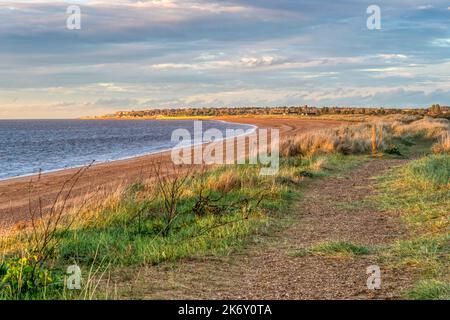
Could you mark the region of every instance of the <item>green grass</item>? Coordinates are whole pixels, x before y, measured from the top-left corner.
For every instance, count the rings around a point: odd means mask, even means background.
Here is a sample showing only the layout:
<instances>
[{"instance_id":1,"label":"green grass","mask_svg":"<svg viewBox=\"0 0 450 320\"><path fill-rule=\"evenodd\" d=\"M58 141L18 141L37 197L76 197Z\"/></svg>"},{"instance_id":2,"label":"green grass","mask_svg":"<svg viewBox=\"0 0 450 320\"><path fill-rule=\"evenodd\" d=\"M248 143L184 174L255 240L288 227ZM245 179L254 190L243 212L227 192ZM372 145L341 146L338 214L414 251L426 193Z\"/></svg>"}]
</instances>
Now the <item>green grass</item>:
<instances>
[{"instance_id":1,"label":"green grass","mask_svg":"<svg viewBox=\"0 0 450 320\"><path fill-rule=\"evenodd\" d=\"M450 300L450 284L439 281L433 280L422 280L415 285L408 293L408 298L416 300Z\"/></svg>"},{"instance_id":2,"label":"green grass","mask_svg":"<svg viewBox=\"0 0 450 320\"><path fill-rule=\"evenodd\" d=\"M399 153L404 157L417 156L423 156L429 154L431 146L432 146L433 142L432 140L423 138L424 137L413 139L406 137L402 137L400 138L392 138L392 145L398 148Z\"/></svg>"},{"instance_id":3,"label":"green grass","mask_svg":"<svg viewBox=\"0 0 450 320\"><path fill-rule=\"evenodd\" d=\"M450 155L430 155L414 161L380 178L380 182L378 186L379 194L372 200L383 210L400 213L403 220L410 231L411 237L405 240L398 241L389 248L381 253L381 259L393 267L407 269L417 277L419 282L407 295L408 297L423 299L437 296L442 297L441 292L446 288L448 298L448 292L450 269L450 186L449 182L450 176ZM395 190L395 197L392 196L392 190Z\"/></svg>"},{"instance_id":4,"label":"green grass","mask_svg":"<svg viewBox=\"0 0 450 320\"><path fill-rule=\"evenodd\" d=\"M409 174L421 180L422 183L428 184L432 187L446 187L450 182L450 156L443 154L426 157L426 158L413 162L408 169L409 170Z\"/></svg>"},{"instance_id":5,"label":"green grass","mask_svg":"<svg viewBox=\"0 0 450 320\"><path fill-rule=\"evenodd\" d=\"M367 246L356 245L352 243L344 241L328 241L330 242L325 242L315 245L310 248L300 250L294 253L294 256L317 255L321 255L333 257L352 257L370 254L371 252L370 248L366 247Z\"/></svg>"},{"instance_id":6,"label":"green grass","mask_svg":"<svg viewBox=\"0 0 450 320\"><path fill-rule=\"evenodd\" d=\"M75 230L65 236L59 250L60 257L66 261L74 260L84 265L88 265L94 261L98 247L97 258L106 259L114 265L121 266L127 266L137 264L157 264L164 261L172 261L183 258L195 256L199 254L228 254L232 249L241 245L244 237L254 232L268 223L268 218L263 215L254 215L245 220L241 213L233 213L222 217L214 216L209 216L198 219L192 216L185 217L178 219L173 231L166 237L160 236L162 222L157 219L145 222L139 233L134 227L129 227L119 224L100 229L94 228L89 228L82 230Z\"/></svg>"}]
</instances>

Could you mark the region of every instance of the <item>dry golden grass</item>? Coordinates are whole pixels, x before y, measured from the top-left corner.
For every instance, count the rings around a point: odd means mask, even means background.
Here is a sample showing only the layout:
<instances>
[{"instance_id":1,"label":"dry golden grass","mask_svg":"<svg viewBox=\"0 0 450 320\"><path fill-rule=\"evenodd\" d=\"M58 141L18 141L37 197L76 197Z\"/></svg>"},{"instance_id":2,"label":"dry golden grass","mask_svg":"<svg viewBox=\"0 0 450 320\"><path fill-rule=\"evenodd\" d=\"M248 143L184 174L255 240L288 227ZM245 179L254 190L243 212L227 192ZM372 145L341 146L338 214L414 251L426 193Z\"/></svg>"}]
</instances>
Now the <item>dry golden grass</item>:
<instances>
[{"instance_id":1,"label":"dry golden grass","mask_svg":"<svg viewBox=\"0 0 450 320\"><path fill-rule=\"evenodd\" d=\"M450 132L446 131L448 132L445 132L440 136L438 140L432 147L433 154L434 153L450 153Z\"/></svg>"},{"instance_id":2,"label":"dry golden grass","mask_svg":"<svg viewBox=\"0 0 450 320\"><path fill-rule=\"evenodd\" d=\"M425 118L415 121L408 123L397 121L392 124L393 131L395 136L402 137L424 137L429 139L433 139L437 138L444 133L450 131L450 124L448 120L444 119L437 119L426 117Z\"/></svg>"},{"instance_id":3,"label":"dry golden grass","mask_svg":"<svg viewBox=\"0 0 450 320\"><path fill-rule=\"evenodd\" d=\"M316 172L318 172L325 168L327 164L327 159L328 158L320 156L322 157L319 157L310 163L309 167L311 171Z\"/></svg>"},{"instance_id":4,"label":"dry golden grass","mask_svg":"<svg viewBox=\"0 0 450 320\"><path fill-rule=\"evenodd\" d=\"M390 130L389 126L383 123L375 123L371 124L365 123L364 124L350 125L340 127L336 129L329 129L302 134L294 139L290 139L282 143L281 148L281 154L284 156L298 156L296 155L310 156L318 154L329 154L333 153L350 154L363 154L371 151L373 142L378 150L382 150L385 146L385 135L390 134ZM377 127L375 141L373 141L373 126Z\"/></svg>"},{"instance_id":5,"label":"dry golden grass","mask_svg":"<svg viewBox=\"0 0 450 320\"><path fill-rule=\"evenodd\" d=\"M413 116L398 117L386 117L383 122L377 121L342 126L336 129L329 129L306 133L282 142L280 149L280 154L285 157L290 156L310 156L318 154L329 154L333 153L348 154L364 154L381 152L391 145L393 138L422 138L440 141L434 147L435 152L448 152L449 147L448 136L449 138L450 125L449 121L445 119L435 119L427 117L419 120Z\"/></svg>"},{"instance_id":6,"label":"dry golden grass","mask_svg":"<svg viewBox=\"0 0 450 320\"><path fill-rule=\"evenodd\" d=\"M219 191L223 193L227 193L231 191L240 187L241 187L242 183L241 179L239 175L233 171L227 171L223 173L222 173L218 178L214 177L208 181L208 187L210 190L214 190Z\"/></svg>"}]
</instances>

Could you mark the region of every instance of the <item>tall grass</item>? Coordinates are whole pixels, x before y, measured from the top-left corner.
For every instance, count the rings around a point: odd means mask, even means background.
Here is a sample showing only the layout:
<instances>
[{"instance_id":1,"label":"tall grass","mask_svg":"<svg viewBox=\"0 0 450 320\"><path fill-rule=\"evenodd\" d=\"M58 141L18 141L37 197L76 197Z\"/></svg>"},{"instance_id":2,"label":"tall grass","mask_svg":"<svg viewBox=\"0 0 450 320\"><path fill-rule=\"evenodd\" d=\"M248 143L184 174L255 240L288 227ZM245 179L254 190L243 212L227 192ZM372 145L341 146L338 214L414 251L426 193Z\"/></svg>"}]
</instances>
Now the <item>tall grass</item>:
<instances>
[{"instance_id":1,"label":"tall grass","mask_svg":"<svg viewBox=\"0 0 450 320\"><path fill-rule=\"evenodd\" d=\"M440 153L445 153L450 154L450 132L448 131L446 131L441 134L438 140L432 147L432 151L437 154Z\"/></svg>"},{"instance_id":2,"label":"tall grass","mask_svg":"<svg viewBox=\"0 0 450 320\"><path fill-rule=\"evenodd\" d=\"M281 145L281 154L285 156L310 156L318 154L327 154L338 153L346 155L349 154L366 154L373 151L373 143L377 150L383 150L386 146L386 136L389 132L389 128L386 124L380 123L375 124L362 124L343 126L336 129L328 129L300 135L292 139L289 139ZM376 125L376 136L373 140L373 134L372 127Z\"/></svg>"},{"instance_id":3,"label":"tall grass","mask_svg":"<svg viewBox=\"0 0 450 320\"><path fill-rule=\"evenodd\" d=\"M392 124L393 131L396 136L404 138L416 138L421 137L431 139L435 139L440 138L442 134L450 132L450 122L446 119L425 117L425 118L415 121L408 123L401 122L397 121Z\"/></svg>"},{"instance_id":4,"label":"tall grass","mask_svg":"<svg viewBox=\"0 0 450 320\"><path fill-rule=\"evenodd\" d=\"M346 155L351 154L368 154L375 151L383 152L391 150L394 139L415 139L420 138L440 141L435 148L435 152L448 152L448 133L450 129L450 124L448 120L444 119L440 119L426 118L418 120L403 117L395 121L381 121L359 124L344 125L335 129L328 129L306 133L287 140L283 142L280 148L280 153L284 156L309 156L319 154L328 154L337 153Z\"/></svg>"}]
</instances>

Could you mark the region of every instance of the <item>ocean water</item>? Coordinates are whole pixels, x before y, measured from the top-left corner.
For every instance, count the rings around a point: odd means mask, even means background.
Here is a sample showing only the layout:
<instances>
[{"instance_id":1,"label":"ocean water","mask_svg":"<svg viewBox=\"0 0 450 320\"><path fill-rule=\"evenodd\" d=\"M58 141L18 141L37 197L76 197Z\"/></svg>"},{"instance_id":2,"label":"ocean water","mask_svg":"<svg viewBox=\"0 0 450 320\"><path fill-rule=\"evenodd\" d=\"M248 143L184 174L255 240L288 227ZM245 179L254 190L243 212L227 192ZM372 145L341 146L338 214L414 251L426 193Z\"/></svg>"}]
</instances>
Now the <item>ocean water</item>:
<instances>
[{"instance_id":1,"label":"ocean water","mask_svg":"<svg viewBox=\"0 0 450 320\"><path fill-rule=\"evenodd\" d=\"M93 161L97 163L129 158L166 150L176 145L176 142L171 142L171 137L173 130L182 128L190 131L193 136L194 121L188 120L161 121L155 120L16 120L0 120L0 179L4 179L34 174L40 171L45 172L86 165ZM253 126L215 121L202 121L203 131L213 128L218 129L225 135L225 129L251 129ZM202 141L194 141L198 143Z\"/></svg>"}]
</instances>

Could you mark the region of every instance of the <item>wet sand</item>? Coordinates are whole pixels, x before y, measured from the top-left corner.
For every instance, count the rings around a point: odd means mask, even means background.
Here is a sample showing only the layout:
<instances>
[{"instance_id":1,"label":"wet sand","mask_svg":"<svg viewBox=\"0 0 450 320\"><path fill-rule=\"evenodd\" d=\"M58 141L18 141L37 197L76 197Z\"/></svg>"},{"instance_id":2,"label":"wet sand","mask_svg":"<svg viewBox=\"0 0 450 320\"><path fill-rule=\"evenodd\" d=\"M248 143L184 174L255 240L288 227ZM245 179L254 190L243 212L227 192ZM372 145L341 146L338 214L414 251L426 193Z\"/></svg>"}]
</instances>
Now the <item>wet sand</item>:
<instances>
[{"instance_id":1,"label":"wet sand","mask_svg":"<svg viewBox=\"0 0 450 320\"><path fill-rule=\"evenodd\" d=\"M37 205L40 198L44 208L49 206L53 202L65 181L69 180L79 169L68 169L42 174L39 178L36 176L16 178L3 181L0 181L0 229L8 229L30 219L30 211L29 200L32 199L32 208ZM114 192L119 188L133 183L139 180L151 177L154 163L171 164L170 152L163 153L92 165L80 178L73 189L71 199L84 199L89 195L99 195L98 199ZM289 118L251 117L219 117L214 119L255 125L261 128L278 128L282 139L309 131L341 125L340 121L316 120ZM30 194L30 184L33 188ZM164 170L171 170L169 166Z\"/></svg>"}]
</instances>

